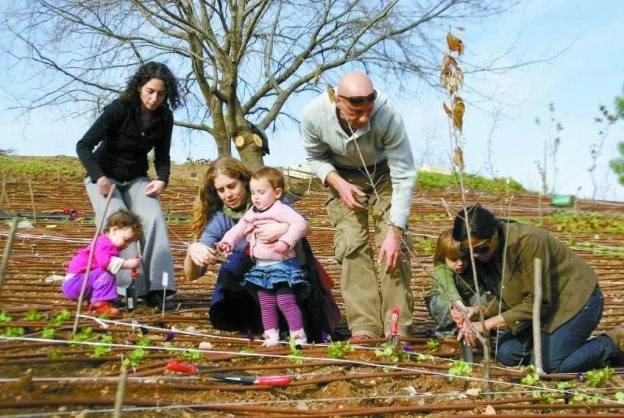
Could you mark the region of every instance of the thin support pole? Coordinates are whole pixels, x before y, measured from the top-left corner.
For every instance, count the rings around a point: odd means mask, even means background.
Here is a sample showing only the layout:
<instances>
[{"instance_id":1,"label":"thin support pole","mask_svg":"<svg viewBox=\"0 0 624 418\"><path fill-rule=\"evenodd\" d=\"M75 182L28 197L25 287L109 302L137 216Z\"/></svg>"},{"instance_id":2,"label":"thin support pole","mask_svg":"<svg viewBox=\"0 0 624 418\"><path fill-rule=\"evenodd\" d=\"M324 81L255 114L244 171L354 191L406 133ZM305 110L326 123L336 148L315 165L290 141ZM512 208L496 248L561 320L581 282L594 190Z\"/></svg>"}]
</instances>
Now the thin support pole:
<instances>
[{"instance_id":1,"label":"thin support pole","mask_svg":"<svg viewBox=\"0 0 624 418\"><path fill-rule=\"evenodd\" d=\"M31 200L32 212L33 225L35 225L37 222L36 209L35 205L33 188L31 179L29 177L28 181L30 196Z\"/></svg>"},{"instance_id":2,"label":"thin support pole","mask_svg":"<svg viewBox=\"0 0 624 418\"><path fill-rule=\"evenodd\" d=\"M5 246L3 256L2 263L0 267L0 291L1 289L8 266L8 262L12 248L13 242L17 227L18 218L16 217L11 220L9 234Z\"/></svg>"},{"instance_id":3,"label":"thin support pole","mask_svg":"<svg viewBox=\"0 0 624 418\"><path fill-rule=\"evenodd\" d=\"M7 174L5 173L3 177L2 188L0 195L0 207L2 206L5 200L6 192ZM7 205L9 202L7 197L7 199Z\"/></svg>"},{"instance_id":4,"label":"thin support pole","mask_svg":"<svg viewBox=\"0 0 624 418\"><path fill-rule=\"evenodd\" d=\"M116 190L116 184L113 183L107 196L105 203L101 221L97 226L95 234L90 247L86 270L85 272L81 289L77 303L76 313L73 328L72 335L76 334L82 304L90 272L94 251L95 242L103 227L110 202L111 199Z\"/></svg>"},{"instance_id":5,"label":"thin support pole","mask_svg":"<svg viewBox=\"0 0 624 418\"><path fill-rule=\"evenodd\" d=\"M113 417L115 418L119 418L122 416L123 406L125 395L125 391L127 380L127 366L123 363L121 367L121 372L117 389L115 401Z\"/></svg>"},{"instance_id":6,"label":"thin support pole","mask_svg":"<svg viewBox=\"0 0 624 418\"><path fill-rule=\"evenodd\" d=\"M532 315L533 317L533 339L534 359L535 367L538 373L543 373L542 351L541 340L541 319L540 315L541 313L542 291L542 260L539 258L534 258L534 298Z\"/></svg>"}]
</instances>

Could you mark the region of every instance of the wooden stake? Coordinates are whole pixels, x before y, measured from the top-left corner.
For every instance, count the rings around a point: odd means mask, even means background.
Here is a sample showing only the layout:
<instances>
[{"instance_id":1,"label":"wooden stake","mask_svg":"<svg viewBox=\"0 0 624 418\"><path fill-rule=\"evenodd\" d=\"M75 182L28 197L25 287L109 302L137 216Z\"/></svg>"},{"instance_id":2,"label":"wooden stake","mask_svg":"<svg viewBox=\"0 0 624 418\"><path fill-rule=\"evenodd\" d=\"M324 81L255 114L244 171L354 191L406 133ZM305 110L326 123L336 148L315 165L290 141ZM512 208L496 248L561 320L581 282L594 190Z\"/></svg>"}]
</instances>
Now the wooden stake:
<instances>
[{"instance_id":1,"label":"wooden stake","mask_svg":"<svg viewBox=\"0 0 624 418\"><path fill-rule=\"evenodd\" d=\"M534 258L534 298L532 315L533 317L533 343L535 367L539 375L543 373L542 353L541 342L541 318L540 316L541 312L542 290L542 260L539 258Z\"/></svg>"},{"instance_id":2,"label":"wooden stake","mask_svg":"<svg viewBox=\"0 0 624 418\"><path fill-rule=\"evenodd\" d=\"M0 291L2 286L2 285L8 265L8 262L12 248L13 242L14 237L16 232L18 219L17 216L11 220L9 234L5 246L3 256L2 263L0 267Z\"/></svg>"},{"instance_id":3,"label":"wooden stake","mask_svg":"<svg viewBox=\"0 0 624 418\"><path fill-rule=\"evenodd\" d=\"M94 237L91 243L91 246L88 257L87 266L84 277L81 289L77 303L76 313L72 333L74 337L77 331L77 330L80 313L86 287L86 286L90 272L90 267L92 262L94 251L93 252L95 242L101 231L103 227L110 202L113 195L116 190L116 184L113 183L111 187L105 202L102 218L96 229Z\"/></svg>"},{"instance_id":4,"label":"wooden stake","mask_svg":"<svg viewBox=\"0 0 624 418\"><path fill-rule=\"evenodd\" d=\"M3 177L2 188L2 190L0 196L0 207L4 202L6 194L6 189L7 177L6 172ZM8 199L6 199L8 205Z\"/></svg>"},{"instance_id":5,"label":"wooden stake","mask_svg":"<svg viewBox=\"0 0 624 418\"><path fill-rule=\"evenodd\" d=\"M162 307L161 317L164 318L165 312L165 308L166 302L165 297L166 299L166 292L168 285L168 273L163 271L162 280L163 293L162 300Z\"/></svg>"},{"instance_id":6,"label":"wooden stake","mask_svg":"<svg viewBox=\"0 0 624 418\"><path fill-rule=\"evenodd\" d=\"M124 364L122 364L121 369L121 373L119 379L119 383L117 389L115 401L113 417L115 418L119 418L122 416L123 406L125 395L125 391L127 379L127 366Z\"/></svg>"},{"instance_id":7,"label":"wooden stake","mask_svg":"<svg viewBox=\"0 0 624 418\"><path fill-rule=\"evenodd\" d=\"M34 199L34 194L31 180L29 177L28 182L31 200L32 209L33 219L33 224L34 226L37 222L36 211Z\"/></svg>"}]
</instances>

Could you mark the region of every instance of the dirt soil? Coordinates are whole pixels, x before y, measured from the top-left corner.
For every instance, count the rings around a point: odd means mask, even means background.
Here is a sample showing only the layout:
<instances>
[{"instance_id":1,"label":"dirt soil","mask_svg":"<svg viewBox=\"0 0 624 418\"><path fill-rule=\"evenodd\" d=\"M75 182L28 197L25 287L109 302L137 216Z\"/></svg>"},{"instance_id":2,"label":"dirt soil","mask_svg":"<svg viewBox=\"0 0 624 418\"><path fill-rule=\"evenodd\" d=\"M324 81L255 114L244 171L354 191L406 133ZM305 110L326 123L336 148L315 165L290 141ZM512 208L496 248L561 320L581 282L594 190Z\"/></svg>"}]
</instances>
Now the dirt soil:
<instances>
[{"instance_id":1,"label":"dirt soil","mask_svg":"<svg viewBox=\"0 0 624 418\"><path fill-rule=\"evenodd\" d=\"M162 314L142 304L115 322L82 314L73 333L76 304L62 298L59 288L66 264L76 248L86 245L95 233L90 206L80 176L59 172L55 175L5 175L0 196L0 248L6 249L10 230L9 219L18 214L22 222L14 238L0 292L0 416L111 416L119 392L125 417L168 416L466 416L477 415L528 416L540 414L586 416L605 415L622 416L622 403L615 400L624 385L621 368L597 388L588 387L587 376L565 375L543 376L530 387L520 383L526 371L493 365L486 380L480 352L470 370L463 369L461 349L453 339L436 340L422 298L430 286L431 253L438 233L451 225L445 207L455 212L462 202L456 190L415 191L411 219L415 333L391 349L383 339L355 346L340 358L330 356L346 346L347 328L344 319L329 344L306 345L299 351L287 345L273 349L262 348L258 337L214 330L206 317L215 277L215 269L193 282L183 278L182 263L190 233L189 215L204 165L187 165L173 169L173 180L162 199L169 217L170 235L175 260L178 310ZM613 226L624 212L624 203L579 201L576 209L558 209L530 194L513 195L510 216L535 221L571 245L599 274L605 294L605 311L598 333L621 322L624 315L624 260L621 254L624 232ZM311 241L315 254L337 284L340 271L332 256L332 231L324 211L325 194L315 184L296 205L312 223ZM291 379L287 385L280 387L216 379L218 374L236 377L262 377L277 375ZM509 206L509 197L490 196L472 190L468 203L479 202L500 214ZM591 214L593 221L586 226L555 221L561 213ZM174 360L198 367L197 372L183 373L168 370L167 365ZM332 289L342 310L342 299L337 285ZM298 182L299 189L308 190L307 182Z\"/></svg>"}]
</instances>

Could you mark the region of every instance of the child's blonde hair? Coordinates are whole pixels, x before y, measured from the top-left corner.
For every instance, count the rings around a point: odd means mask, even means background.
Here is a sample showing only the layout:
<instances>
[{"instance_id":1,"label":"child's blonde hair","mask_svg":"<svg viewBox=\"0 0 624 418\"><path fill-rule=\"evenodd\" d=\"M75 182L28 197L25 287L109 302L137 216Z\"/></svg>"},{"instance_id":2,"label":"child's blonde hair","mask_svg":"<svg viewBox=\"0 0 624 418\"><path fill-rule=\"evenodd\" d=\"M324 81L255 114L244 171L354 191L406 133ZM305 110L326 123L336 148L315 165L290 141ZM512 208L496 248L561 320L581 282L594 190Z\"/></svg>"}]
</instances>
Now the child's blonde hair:
<instances>
[{"instance_id":1,"label":"child's blonde hair","mask_svg":"<svg viewBox=\"0 0 624 418\"><path fill-rule=\"evenodd\" d=\"M454 261L464 257L463 253L460 248L460 243L454 240L452 236L452 230L449 229L442 232L439 236L435 248L433 260L434 265L443 264L447 258Z\"/></svg>"},{"instance_id":2,"label":"child's blonde hair","mask_svg":"<svg viewBox=\"0 0 624 418\"><path fill-rule=\"evenodd\" d=\"M266 166L259 169L252 175L252 179L256 180L265 179L269 182L274 189L280 188L283 192L285 188L285 182L284 177L281 171L273 167Z\"/></svg>"},{"instance_id":3,"label":"child's blonde hair","mask_svg":"<svg viewBox=\"0 0 624 418\"><path fill-rule=\"evenodd\" d=\"M108 217L103 233L107 233L111 227L116 227L121 229L125 228L129 228L133 231L135 239L139 239L143 234L143 229L140 217L130 211L124 209L120 209L112 214Z\"/></svg>"}]
</instances>

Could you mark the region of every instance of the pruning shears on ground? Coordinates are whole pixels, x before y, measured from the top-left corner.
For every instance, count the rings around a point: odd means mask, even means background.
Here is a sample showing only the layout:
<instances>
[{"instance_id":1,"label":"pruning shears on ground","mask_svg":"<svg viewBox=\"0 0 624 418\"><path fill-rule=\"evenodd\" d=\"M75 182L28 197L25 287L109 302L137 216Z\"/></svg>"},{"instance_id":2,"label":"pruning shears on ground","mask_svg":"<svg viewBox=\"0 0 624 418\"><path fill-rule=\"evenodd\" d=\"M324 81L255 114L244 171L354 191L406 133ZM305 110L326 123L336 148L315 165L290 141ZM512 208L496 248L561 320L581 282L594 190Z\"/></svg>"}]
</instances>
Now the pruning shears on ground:
<instances>
[{"instance_id":1,"label":"pruning shears on ground","mask_svg":"<svg viewBox=\"0 0 624 418\"><path fill-rule=\"evenodd\" d=\"M287 375L252 376L242 375L218 374L211 374L211 378L226 381L251 385L261 385L273 387L285 387L289 385L292 380L291 376ZM165 369L174 372L192 374L198 373L206 371L199 367L190 363L175 361L171 361L166 364Z\"/></svg>"}]
</instances>

